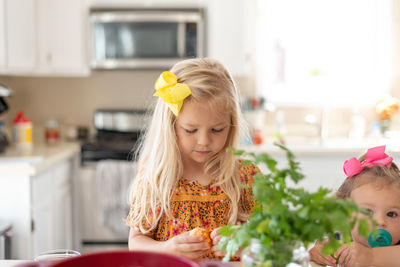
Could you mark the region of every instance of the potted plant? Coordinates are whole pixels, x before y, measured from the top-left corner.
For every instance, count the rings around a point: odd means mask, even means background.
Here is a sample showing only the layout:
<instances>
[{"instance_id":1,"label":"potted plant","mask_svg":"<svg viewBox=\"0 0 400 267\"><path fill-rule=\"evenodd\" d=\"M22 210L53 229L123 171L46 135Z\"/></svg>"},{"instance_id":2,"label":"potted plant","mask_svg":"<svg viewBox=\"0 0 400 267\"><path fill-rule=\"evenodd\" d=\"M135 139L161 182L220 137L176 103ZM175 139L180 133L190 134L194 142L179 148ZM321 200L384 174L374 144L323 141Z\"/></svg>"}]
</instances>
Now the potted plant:
<instances>
[{"instance_id":1,"label":"potted plant","mask_svg":"<svg viewBox=\"0 0 400 267\"><path fill-rule=\"evenodd\" d=\"M279 167L276 160L266 153L259 154L249 153L239 150L230 149L236 155L248 158L242 164L255 164L261 168L265 166L267 171L263 170L263 173L258 173L254 176L255 182L252 187L257 203L248 221L244 224L223 226L219 233L223 236L219 245L220 249L227 252L224 260L228 260L241 248L247 248L253 255L251 266L266 266L281 267L293 262L302 263L302 254L308 254L305 248L316 240L321 240L325 237L329 238L329 242L323 249L323 254L332 254L342 244L351 242L351 230L354 226L357 219L353 214L358 210L356 204L349 200L340 200L330 195L330 190L321 188L314 192L309 192L302 187L290 188L287 183L289 178L296 184L305 177L300 171L300 167L291 151L284 146L277 144L287 155L288 166L283 168ZM367 237L369 229L366 221L362 219L359 223L359 232ZM337 239L340 233L340 240Z\"/></svg>"}]
</instances>

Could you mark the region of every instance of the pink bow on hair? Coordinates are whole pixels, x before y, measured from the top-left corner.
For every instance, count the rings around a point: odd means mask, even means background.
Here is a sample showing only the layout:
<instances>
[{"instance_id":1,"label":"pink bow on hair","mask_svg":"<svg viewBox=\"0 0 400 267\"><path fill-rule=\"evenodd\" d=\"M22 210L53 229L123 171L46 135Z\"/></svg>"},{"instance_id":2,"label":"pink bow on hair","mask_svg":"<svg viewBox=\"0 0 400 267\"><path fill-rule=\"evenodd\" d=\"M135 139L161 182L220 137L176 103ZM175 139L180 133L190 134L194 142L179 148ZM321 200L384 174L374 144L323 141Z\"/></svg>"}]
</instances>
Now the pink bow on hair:
<instances>
[{"instance_id":1,"label":"pink bow on hair","mask_svg":"<svg viewBox=\"0 0 400 267\"><path fill-rule=\"evenodd\" d=\"M344 172L348 178L350 178L355 175L359 173L365 168L366 168L378 165L390 167L392 162L393 158L384 153L385 151L385 146L379 146L377 147L371 148L367 151L365 160L361 162L360 162L355 158L354 157L350 159L345 161L343 167Z\"/></svg>"}]
</instances>

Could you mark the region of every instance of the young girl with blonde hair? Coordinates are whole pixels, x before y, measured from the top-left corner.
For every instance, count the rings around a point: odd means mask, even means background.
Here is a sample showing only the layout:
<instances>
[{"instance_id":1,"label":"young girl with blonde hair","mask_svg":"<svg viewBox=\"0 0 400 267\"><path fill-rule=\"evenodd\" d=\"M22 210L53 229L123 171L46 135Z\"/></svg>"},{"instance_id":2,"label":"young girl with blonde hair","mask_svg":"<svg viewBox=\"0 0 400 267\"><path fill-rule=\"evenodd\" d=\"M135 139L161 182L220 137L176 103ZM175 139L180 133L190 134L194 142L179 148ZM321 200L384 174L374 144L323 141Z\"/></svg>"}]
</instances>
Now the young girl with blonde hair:
<instances>
[{"instance_id":1,"label":"young girl with blonde hair","mask_svg":"<svg viewBox=\"0 0 400 267\"><path fill-rule=\"evenodd\" d=\"M235 83L226 69L218 62L210 58L185 60L175 64L169 72L162 72L155 85L157 91L154 95L159 97L155 107L151 122L139 150L138 173L133 182L130 194L131 209L125 222L130 226L129 245L130 250L144 250L171 253L195 259L202 258L215 258L223 255L217 247L219 241L218 228L224 225L246 220L253 207L254 201L250 186L245 187L241 184L250 185L253 181L252 176L257 172L254 165L242 166L239 160L226 148L236 146L243 126L238 93ZM201 227L211 231L212 247L199 236L191 235L190 230Z\"/></svg>"},{"instance_id":2,"label":"young girl with blonde hair","mask_svg":"<svg viewBox=\"0 0 400 267\"><path fill-rule=\"evenodd\" d=\"M370 266L381 267L389 267L400 266L400 222L400 172L396 164L392 162L393 158L389 156L385 153L385 146L370 148L360 159L352 158L346 161L343 168L347 177L336 193L336 197L340 199L351 199L359 206L368 211L376 223L377 232L373 232L367 237L362 236L357 232L358 227L356 225L352 231L353 242L350 246L344 245L337 250L334 255L338 260L338 264L345 267L350 266L366 267ZM311 260L320 264L332 266L337 266L336 261L332 256L324 256L321 252L325 240L322 244L318 243L310 251ZM358 214L359 217L369 218L362 214Z\"/></svg>"}]
</instances>

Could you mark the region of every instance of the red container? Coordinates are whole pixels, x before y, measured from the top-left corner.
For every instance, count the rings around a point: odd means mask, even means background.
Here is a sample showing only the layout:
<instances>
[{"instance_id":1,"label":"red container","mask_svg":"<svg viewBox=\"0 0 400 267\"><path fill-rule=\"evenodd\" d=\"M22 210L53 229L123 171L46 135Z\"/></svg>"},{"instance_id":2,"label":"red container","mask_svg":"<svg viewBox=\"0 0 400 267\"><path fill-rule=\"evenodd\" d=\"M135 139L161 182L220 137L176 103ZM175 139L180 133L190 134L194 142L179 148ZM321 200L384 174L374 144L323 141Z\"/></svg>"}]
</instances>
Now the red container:
<instances>
[{"instance_id":1,"label":"red container","mask_svg":"<svg viewBox=\"0 0 400 267\"><path fill-rule=\"evenodd\" d=\"M99 267L156 267L162 266L179 267L201 267L198 263L185 258L167 254L150 252L132 251L106 251L104 252L99 252L86 254L61 260L51 261L42 261L25 263L17 266L20 267L88 267L92 266Z\"/></svg>"}]
</instances>

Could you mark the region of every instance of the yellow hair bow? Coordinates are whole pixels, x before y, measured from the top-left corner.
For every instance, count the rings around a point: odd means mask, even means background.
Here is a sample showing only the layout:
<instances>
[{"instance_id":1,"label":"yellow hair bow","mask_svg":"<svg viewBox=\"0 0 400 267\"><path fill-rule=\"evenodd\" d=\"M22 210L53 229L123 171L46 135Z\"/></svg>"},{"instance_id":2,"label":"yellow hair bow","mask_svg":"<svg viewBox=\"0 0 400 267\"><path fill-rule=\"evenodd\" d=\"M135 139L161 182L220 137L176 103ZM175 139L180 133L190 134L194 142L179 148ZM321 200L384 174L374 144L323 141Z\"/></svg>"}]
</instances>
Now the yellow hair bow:
<instances>
[{"instance_id":1,"label":"yellow hair bow","mask_svg":"<svg viewBox=\"0 0 400 267\"><path fill-rule=\"evenodd\" d=\"M191 91L188 85L182 83L178 83L176 75L168 71L164 71L157 80L154 87L157 91L152 96L157 96L161 98L169 107L173 113L174 113L177 117L183 104L184 99L190 95L191 95Z\"/></svg>"}]
</instances>

